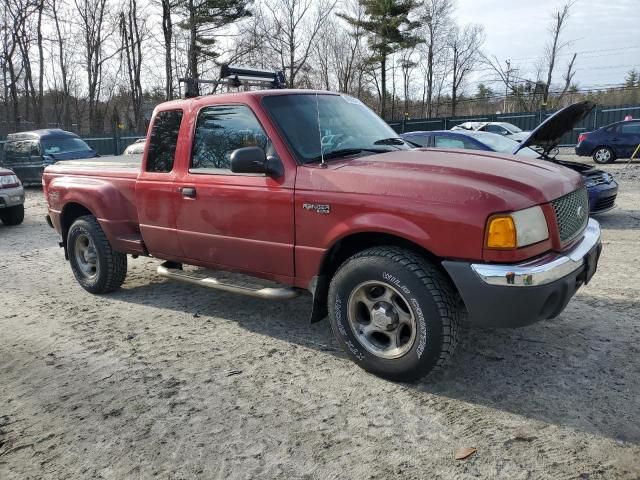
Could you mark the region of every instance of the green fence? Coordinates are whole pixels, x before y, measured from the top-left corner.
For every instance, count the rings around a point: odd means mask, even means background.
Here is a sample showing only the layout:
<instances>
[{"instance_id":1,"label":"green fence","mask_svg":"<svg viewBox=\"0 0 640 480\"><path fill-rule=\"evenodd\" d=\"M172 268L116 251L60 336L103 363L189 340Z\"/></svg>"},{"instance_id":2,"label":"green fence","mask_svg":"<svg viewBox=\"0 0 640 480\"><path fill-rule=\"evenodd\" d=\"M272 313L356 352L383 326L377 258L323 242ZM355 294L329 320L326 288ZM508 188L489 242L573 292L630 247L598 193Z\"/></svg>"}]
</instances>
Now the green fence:
<instances>
[{"instance_id":1,"label":"green fence","mask_svg":"<svg viewBox=\"0 0 640 480\"><path fill-rule=\"evenodd\" d=\"M532 130L556 111L540 111L536 112L525 112L497 114L426 119L408 119L404 121L387 122L398 133L417 131L448 130L455 126L468 121L491 122L503 121L513 124L524 130ZM572 132L566 134L561 141L561 146L570 146L575 145L579 134L586 131L591 131L614 122L624 120L628 115L636 118L640 117L640 105L608 106L597 106L584 120L574 127Z\"/></svg>"}]
</instances>

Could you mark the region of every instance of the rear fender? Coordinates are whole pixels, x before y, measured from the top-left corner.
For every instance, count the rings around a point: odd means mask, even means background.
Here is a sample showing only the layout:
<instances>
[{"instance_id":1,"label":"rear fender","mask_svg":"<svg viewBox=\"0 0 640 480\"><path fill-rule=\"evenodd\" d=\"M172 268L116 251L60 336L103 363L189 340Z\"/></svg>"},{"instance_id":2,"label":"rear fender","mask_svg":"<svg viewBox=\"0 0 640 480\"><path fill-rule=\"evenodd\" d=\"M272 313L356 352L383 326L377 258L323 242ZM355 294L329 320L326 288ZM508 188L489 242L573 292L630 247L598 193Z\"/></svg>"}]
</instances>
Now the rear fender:
<instances>
[{"instance_id":1,"label":"rear fender","mask_svg":"<svg viewBox=\"0 0 640 480\"><path fill-rule=\"evenodd\" d=\"M63 239L63 244L66 244L66 233L75 217L70 219L65 214L69 208L82 207L96 217L108 240L115 249L127 253L145 253L131 250L128 240L140 237L137 219L136 207L119 188L110 181L100 179L83 177L63 176L54 178L47 184L47 198L53 222Z\"/></svg>"}]
</instances>

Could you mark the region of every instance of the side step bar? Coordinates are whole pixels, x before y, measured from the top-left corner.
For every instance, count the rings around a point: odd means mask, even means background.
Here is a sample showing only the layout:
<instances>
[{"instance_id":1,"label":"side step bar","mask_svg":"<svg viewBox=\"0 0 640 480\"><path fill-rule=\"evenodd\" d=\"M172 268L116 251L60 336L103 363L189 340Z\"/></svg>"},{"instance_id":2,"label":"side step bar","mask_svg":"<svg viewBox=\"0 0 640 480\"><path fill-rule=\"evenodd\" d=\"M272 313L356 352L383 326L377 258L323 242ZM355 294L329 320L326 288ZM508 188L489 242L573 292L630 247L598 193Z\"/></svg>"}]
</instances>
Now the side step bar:
<instances>
[{"instance_id":1,"label":"side step bar","mask_svg":"<svg viewBox=\"0 0 640 480\"><path fill-rule=\"evenodd\" d=\"M157 273L164 277L208 288L265 299L276 300L285 300L294 298L299 295L299 290L288 287L271 288L271 287L258 288L241 285L236 285L224 282L197 272L186 272L179 268L175 268L176 265L170 262L165 262L157 268Z\"/></svg>"}]
</instances>

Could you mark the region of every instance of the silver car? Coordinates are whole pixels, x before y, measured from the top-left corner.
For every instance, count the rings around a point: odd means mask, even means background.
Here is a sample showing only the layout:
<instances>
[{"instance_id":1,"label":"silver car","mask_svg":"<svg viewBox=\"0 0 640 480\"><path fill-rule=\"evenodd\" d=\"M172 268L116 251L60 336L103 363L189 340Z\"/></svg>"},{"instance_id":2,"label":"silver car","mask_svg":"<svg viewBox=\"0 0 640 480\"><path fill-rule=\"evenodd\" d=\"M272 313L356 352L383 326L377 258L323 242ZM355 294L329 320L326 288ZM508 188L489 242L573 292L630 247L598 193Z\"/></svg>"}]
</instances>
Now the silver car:
<instances>
[{"instance_id":1,"label":"silver car","mask_svg":"<svg viewBox=\"0 0 640 480\"><path fill-rule=\"evenodd\" d=\"M6 225L17 225L23 222L24 216L24 204L25 198L24 189L20 181L13 171L4 168L0 168L0 220Z\"/></svg>"}]
</instances>

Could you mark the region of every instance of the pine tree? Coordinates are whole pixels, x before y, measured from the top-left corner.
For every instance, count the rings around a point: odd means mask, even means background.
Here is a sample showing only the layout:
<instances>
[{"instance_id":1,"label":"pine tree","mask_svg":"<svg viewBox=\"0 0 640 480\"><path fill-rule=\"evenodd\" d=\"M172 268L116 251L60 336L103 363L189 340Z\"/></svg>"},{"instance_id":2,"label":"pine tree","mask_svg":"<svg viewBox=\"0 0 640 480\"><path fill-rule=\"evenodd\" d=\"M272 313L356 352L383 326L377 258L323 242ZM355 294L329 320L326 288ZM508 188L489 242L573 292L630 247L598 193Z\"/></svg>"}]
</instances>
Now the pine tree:
<instances>
[{"instance_id":1,"label":"pine tree","mask_svg":"<svg viewBox=\"0 0 640 480\"><path fill-rule=\"evenodd\" d=\"M215 60L219 55L215 48L217 34L220 28L246 17L251 16L251 12L246 8L251 0L181 0L177 9L184 18L177 26L190 32L190 39L188 53L189 75L194 78L199 78L199 63L204 60Z\"/></svg>"},{"instance_id":2,"label":"pine tree","mask_svg":"<svg viewBox=\"0 0 640 480\"><path fill-rule=\"evenodd\" d=\"M628 72L626 77L625 78L625 86L629 88L632 88L636 86L640 86L640 84L639 73L634 69L633 69Z\"/></svg>"},{"instance_id":3,"label":"pine tree","mask_svg":"<svg viewBox=\"0 0 640 480\"><path fill-rule=\"evenodd\" d=\"M418 39L411 32L419 25L409 20L409 16L415 5L412 0L358 0L360 4L365 10L365 18L360 20L343 13L337 14L352 26L361 28L368 33L369 46L373 52L370 61L379 65L381 73L380 112L384 116L386 101L386 73L388 56L400 50L408 48L418 43Z\"/></svg>"}]
</instances>

